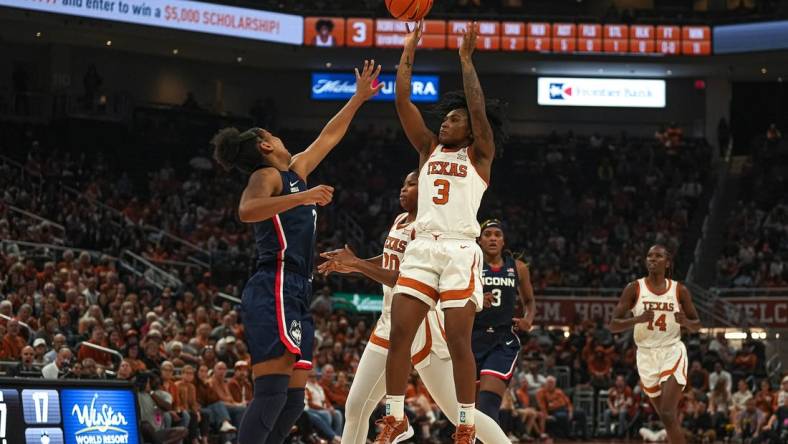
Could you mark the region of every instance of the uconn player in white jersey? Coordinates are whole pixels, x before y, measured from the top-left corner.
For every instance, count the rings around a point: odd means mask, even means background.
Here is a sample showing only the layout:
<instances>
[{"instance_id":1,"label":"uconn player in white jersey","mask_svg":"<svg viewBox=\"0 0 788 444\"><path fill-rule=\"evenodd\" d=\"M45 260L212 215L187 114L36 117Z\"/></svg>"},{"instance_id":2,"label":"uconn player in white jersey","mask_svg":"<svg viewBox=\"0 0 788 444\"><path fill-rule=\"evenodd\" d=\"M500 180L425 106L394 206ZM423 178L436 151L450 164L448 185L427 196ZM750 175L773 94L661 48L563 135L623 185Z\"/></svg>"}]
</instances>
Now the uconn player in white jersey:
<instances>
[{"instance_id":1,"label":"uconn player in white jersey","mask_svg":"<svg viewBox=\"0 0 788 444\"><path fill-rule=\"evenodd\" d=\"M452 360L456 395L459 402L457 431L454 443L473 444L475 437L474 418L476 386L476 368L471 346L471 332L476 311L482 308L481 264L483 255L476 241L480 229L477 219L477 212L490 176L495 147L494 128L500 128L500 122L494 108L486 102L472 60L478 29L475 23L469 24L459 50L465 92L447 95L439 106L443 119L438 136L427 127L418 108L410 101L412 66L422 27L420 22L414 31L406 36L396 80L396 108L406 136L419 154L418 212L415 222L415 238L406 249L392 300L392 332L386 368L387 414L375 444L391 444L402 441L409 427L403 408L408 375L411 345L422 321L430 310L438 305L444 313L448 347Z\"/></svg>"},{"instance_id":2,"label":"uconn player in white jersey","mask_svg":"<svg viewBox=\"0 0 788 444\"><path fill-rule=\"evenodd\" d=\"M649 249L646 259L648 276L631 283L624 290L620 300L614 311L609 328L614 334L634 327L634 338L637 348L637 365L643 391L648 395L665 426L671 444L685 444L685 438L678 419L678 405L687 382L687 353L685 345L681 341L681 327L693 332L700 330L701 325L689 291L678 282L669 278L673 263L672 256L663 245L654 245Z\"/></svg>"},{"instance_id":3,"label":"uconn player in white jersey","mask_svg":"<svg viewBox=\"0 0 788 444\"><path fill-rule=\"evenodd\" d=\"M418 193L418 170L407 175L400 191L400 204L406 212L396 217L386 238L382 254L370 259L359 259L348 247L320 254L328 260L317 268L323 274L357 272L382 284L384 297L382 314L375 327L359 363L346 404L345 417L346 421L342 437L342 444L365 444L367 440L369 418L386 392L385 380L386 362L391 336L391 304L393 297L393 288L399 275L399 269L406 247L413 239L413 226L416 216ZM442 313L432 308L419 328L411 348L411 362L418 372L430 394L440 408L453 423L457 423L457 402L452 374L452 366L442 327ZM477 418L478 434L481 441L487 444L496 444L506 442L507 438L495 421L480 412ZM403 439L414 433L409 429Z\"/></svg>"}]
</instances>

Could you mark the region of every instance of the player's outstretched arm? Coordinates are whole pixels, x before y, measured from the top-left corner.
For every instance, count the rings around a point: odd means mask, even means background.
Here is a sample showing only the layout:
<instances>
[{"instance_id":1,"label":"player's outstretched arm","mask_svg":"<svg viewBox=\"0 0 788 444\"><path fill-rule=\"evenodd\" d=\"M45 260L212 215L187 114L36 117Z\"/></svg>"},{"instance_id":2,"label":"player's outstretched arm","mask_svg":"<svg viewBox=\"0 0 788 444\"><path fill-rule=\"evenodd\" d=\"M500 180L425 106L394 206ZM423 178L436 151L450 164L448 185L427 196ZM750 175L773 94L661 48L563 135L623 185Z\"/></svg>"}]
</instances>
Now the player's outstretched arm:
<instances>
[{"instance_id":1,"label":"player's outstretched arm","mask_svg":"<svg viewBox=\"0 0 788 444\"><path fill-rule=\"evenodd\" d=\"M517 329L523 331L529 331L534 321L536 310L534 293L530 278L530 273L527 265L523 261L517 260L515 262L519 279L519 289L520 297L522 301L525 313L523 319L515 319Z\"/></svg>"},{"instance_id":2,"label":"player's outstretched arm","mask_svg":"<svg viewBox=\"0 0 788 444\"><path fill-rule=\"evenodd\" d=\"M334 271L342 273L355 272L361 273L368 278L388 287L393 287L396 283L399 273L397 270L390 270L382 267L382 256L378 256L374 258L366 259L358 258L352 250L346 244L343 249L338 249L333 251L322 253L320 256L328 260L318 267L318 271L324 274L328 274Z\"/></svg>"},{"instance_id":3,"label":"player's outstretched arm","mask_svg":"<svg viewBox=\"0 0 788 444\"><path fill-rule=\"evenodd\" d=\"M264 221L278 214L300 205L315 204L323 206L329 203L333 196L333 187L321 185L303 192L279 196L282 190L282 181L280 173L276 170L271 168L265 168L256 171L250 176L247 185L242 194L238 209L239 218L242 222L249 223Z\"/></svg>"},{"instance_id":4,"label":"player's outstretched arm","mask_svg":"<svg viewBox=\"0 0 788 444\"><path fill-rule=\"evenodd\" d=\"M420 166L425 162L432 148L437 142L435 134L427 128L421 113L417 107L411 101L411 86L412 72L416 48L421 37L424 22L419 21L413 31L408 33L405 38L403 50L397 71L395 90L395 105L401 123L406 136L412 145L420 153Z\"/></svg>"},{"instance_id":5,"label":"player's outstretched arm","mask_svg":"<svg viewBox=\"0 0 788 444\"><path fill-rule=\"evenodd\" d=\"M699 331L702 326L699 317L692 301L691 294L687 288L683 285L679 285L678 290L678 295L679 303L681 307L681 311L675 313L675 319L678 324L693 333Z\"/></svg>"},{"instance_id":6,"label":"player's outstretched arm","mask_svg":"<svg viewBox=\"0 0 788 444\"><path fill-rule=\"evenodd\" d=\"M654 312L650 310L645 312L637 317L627 317L627 315L637 301L638 294L637 289L638 283L632 282L624 289L617 305L612 314L612 319L608 327L612 333L621 332L633 328L637 323L649 322L654 319Z\"/></svg>"},{"instance_id":7,"label":"player's outstretched arm","mask_svg":"<svg viewBox=\"0 0 788 444\"><path fill-rule=\"evenodd\" d=\"M486 114L486 101L472 59L472 55L476 46L478 31L478 23L472 22L464 34L459 50L462 72L464 90L473 136L473 153L476 160L482 168L488 172L495 154L495 148L493 131Z\"/></svg>"},{"instance_id":8,"label":"player's outstretched arm","mask_svg":"<svg viewBox=\"0 0 788 444\"><path fill-rule=\"evenodd\" d=\"M363 103L379 92L383 84L373 85L381 70L381 65L376 65L374 60L365 60L361 73L356 67L355 71L356 79L356 92L336 115L328 122L314 142L306 150L292 157L290 168L306 181L308 176L340 141L345 135L354 116Z\"/></svg>"}]
</instances>

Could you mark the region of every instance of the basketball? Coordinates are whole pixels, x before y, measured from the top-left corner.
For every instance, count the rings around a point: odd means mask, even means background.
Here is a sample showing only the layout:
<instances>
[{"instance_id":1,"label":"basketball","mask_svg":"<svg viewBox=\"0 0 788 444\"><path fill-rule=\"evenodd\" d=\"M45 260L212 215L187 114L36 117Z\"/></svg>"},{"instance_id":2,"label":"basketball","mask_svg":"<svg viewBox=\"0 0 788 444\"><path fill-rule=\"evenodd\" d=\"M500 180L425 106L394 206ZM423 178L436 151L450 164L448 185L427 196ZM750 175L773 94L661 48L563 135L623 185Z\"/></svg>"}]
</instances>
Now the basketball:
<instances>
[{"instance_id":1,"label":"basketball","mask_svg":"<svg viewBox=\"0 0 788 444\"><path fill-rule=\"evenodd\" d=\"M395 19L405 21L417 21L423 19L429 12L433 4L433 0L386 0L386 7Z\"/></svg>"}]
</instances>

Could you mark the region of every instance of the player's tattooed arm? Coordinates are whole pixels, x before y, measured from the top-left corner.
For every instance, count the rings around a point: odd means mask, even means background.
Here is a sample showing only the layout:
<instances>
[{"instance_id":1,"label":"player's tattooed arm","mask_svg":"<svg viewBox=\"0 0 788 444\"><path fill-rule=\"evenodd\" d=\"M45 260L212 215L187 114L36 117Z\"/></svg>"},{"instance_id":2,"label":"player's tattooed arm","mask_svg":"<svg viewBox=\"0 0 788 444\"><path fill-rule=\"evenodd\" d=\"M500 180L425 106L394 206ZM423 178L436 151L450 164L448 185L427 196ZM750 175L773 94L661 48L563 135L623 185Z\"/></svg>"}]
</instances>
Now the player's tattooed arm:
<instances>
[{"instance_id":1,"label":"player's tattooed arm","mask_svg":"<svg viewBox=\"0 0 788 444\"><path fill-rule=\"evenodd\" d=\"M645 312L638 317L627 316L634 306L638 298L638 286L637 282L632 282L624 289L617 305L614 309L612 314L612 318L608 328L613 333L621 332L632 328L637 324L652 321L654 317L654 312L650 310Z\"/></svg>"},{"instance_id":2,"label":"player's tattooed arm","mask_svg":"<svg viewBox=\"0 0 788 444\"><path fill-rule=\"evenodd\" d=\"M411 85L413 64L415 59L415 51L422 34L423 22L418 22L413 30L406 35L403 50L397 70L395 89L395 106L404 131L410 143L420 153L420 167L425 162L432 148L437 142L436 136L426 125L419 109L411 101Z\"/></svg>"},{"instance_id":3,"label":"player's tattooed arm","mask_svg":"<svg viewBox=\"0 0 788 444\"><path fill-rule=\"evenodd\" d=\"M488 170L495 153L495 149L493 132L486 113L486 103L484 94L480 84L479 79L472 60L472 55L476 46L478 31L478 24L473 21L468 28L463 38L459 51L462 70L463 84L473 136L473 154L484 170Z\"/></svg>"},{"instance_id":4,"label":"player's tattooed arm","mask_svg":"<svg viewBox=\"0 0 788 444\"><path fill-rule=\"evenodd\" d=\"M675 320L681 327L685 328L691 332L697 332L702 327L696 309L693 304L690 292L684 285L678 285L678 298L680 306L680 311L675 313Z\"/></svg>"},{"instance_id":5,"label":"player's tattooed arm","mask_svg":"<svg viewBox=\"0 0 788 444\"><path fill-rule=\"evenodd\" d=\"M365 60L362 70L355 69L356 81L356 92L336 115L328 122L314 142L306 150L292 157L290 168L306 181L308 176L341 140L345 135L356 113L363 103L378 93L383 86L382 83L374 84L382 69L382 65L376 65L374 60Z\"/></svg>"}]
</instances>

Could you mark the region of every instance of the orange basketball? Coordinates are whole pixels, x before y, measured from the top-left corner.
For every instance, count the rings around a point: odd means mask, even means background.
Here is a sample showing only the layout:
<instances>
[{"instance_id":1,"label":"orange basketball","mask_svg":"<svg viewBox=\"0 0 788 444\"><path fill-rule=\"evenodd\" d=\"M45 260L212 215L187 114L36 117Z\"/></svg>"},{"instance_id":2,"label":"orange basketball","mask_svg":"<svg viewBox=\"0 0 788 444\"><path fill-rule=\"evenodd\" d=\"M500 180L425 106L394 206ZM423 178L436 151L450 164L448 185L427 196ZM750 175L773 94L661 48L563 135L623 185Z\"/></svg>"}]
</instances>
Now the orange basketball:
<instances>
[{"instance_id":1,"label":"orange basketball","mask_svg":"<svg viewBox=\"0 0 788 444\"><path fill-rule=\"evenodd\" d=\"M387 8L393 17L396 19L404 21L417 21L423 19L429 12L433 4L433 0L385 0Z\"/></svg>"}]
</instances>

